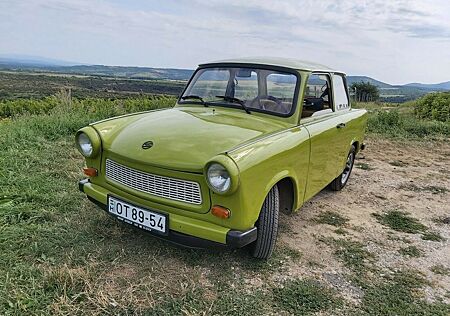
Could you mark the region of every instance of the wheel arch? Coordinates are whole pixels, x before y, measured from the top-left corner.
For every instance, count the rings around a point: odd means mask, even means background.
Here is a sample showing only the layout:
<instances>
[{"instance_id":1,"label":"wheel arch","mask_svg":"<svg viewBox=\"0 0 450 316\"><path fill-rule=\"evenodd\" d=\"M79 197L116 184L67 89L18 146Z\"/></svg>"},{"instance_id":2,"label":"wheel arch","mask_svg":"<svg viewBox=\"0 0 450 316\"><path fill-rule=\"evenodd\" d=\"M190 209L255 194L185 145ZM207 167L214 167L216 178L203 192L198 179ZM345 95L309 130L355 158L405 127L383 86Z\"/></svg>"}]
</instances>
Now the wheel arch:
<instances>
[{"instance_id":1,"label":"wheel arch","mask_svg":"<svg viewBox=\"0 0 450 316\"><path fill-rule=\"evenodd\" d=\"M348 149L347 153L344 160L343 159L342 167L344 167L346 162L347 156L347 155L350 151L353 145L354 147L355 145L355 156L359 151L359 144L360 144L359 140L354 138L350 143Z\"/></svg>"},{"instance_id":2,"label":"wheel arch","mask_svg":"<svg viewBox=\"0 0 450 316\"><path fill-rule=\"evenodd\" d=\"M359 140L355 139L353 139L350 145L350 147L351 149L351 146L355 146L356 153L358 153L360 149L360 144Z\"/></svg>"},{"instance_id":3,"label":"wheel arch","mask_svg":"<svg viewBox=\"0 0 450 316\"><path fill-rule=\"evenodd\" d=\"M294 175L287 170L284 170L275 175L270 182L266 185L264 195L264 199L273 187L277 184L279 192L280 207L280 211L288 214L293 212L297 208L298 202L298 183L296 180ZM265 202L261 200L261 206Z\"/></svg>"},{"instance_id":4,"label":"wheel arch","mask_svg":"<svg viewBox=\"0 0 450 316\"><path fill-rule=\"evenodd\" d=\"M295 207L296 196L295 185L293 179L289 177L285 177L276 183L278 187L279 191L279 195L280 211L284 213L288 214L292 213L295 210L294 205Z\"/></svg>"}]
</instances>

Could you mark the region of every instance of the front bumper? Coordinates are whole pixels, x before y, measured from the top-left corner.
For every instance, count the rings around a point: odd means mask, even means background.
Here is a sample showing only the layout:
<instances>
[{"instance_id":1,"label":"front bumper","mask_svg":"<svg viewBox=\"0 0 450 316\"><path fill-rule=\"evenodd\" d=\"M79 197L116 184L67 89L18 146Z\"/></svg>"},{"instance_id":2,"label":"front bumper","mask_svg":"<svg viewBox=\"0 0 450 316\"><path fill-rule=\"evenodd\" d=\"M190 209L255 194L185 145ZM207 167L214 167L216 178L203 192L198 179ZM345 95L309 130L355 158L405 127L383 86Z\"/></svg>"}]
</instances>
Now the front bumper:
<instances>
[{"instance_id":1,"label":"front bumper","mask_svg":"<svg viewBox=\"0 0 450 316\"><path fill-rule=\"evenodd\" d=\"M150 233L156 237L170 241L177 244L192 248L220 248L224 247L235 248L241 248L255 241L257 237L257 228L254 227L246 231L240 231L234 230L204 221L174 214L170 214L169 219L169 232L168 236L163 236ZM100 186L90 183L89 179L85 179L78 182L79 190L87 195L87 198L107 212L107 196L110 192Z\"/></svg>"}]
</instances>

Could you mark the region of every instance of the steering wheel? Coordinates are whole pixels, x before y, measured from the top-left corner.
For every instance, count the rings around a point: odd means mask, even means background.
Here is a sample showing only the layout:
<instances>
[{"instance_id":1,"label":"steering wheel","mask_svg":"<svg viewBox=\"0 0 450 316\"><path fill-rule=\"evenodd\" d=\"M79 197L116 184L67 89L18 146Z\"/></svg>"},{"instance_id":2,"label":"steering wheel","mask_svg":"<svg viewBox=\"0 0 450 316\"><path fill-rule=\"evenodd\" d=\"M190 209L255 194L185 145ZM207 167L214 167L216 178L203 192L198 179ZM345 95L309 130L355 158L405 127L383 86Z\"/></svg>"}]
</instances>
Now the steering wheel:
<instances>
[{"instance_id":1,"label":"steering wheel","mask_svg":"<svg viewBox=\"0 0 450 316\"><path fill-rule=\"evenodd\" d=\"M326 85L322 86L321 90L322 94L321 93L320 98L323 98L328 95L329 90L328 85L329 84L324 84Z\"/></svg>"},{"instance_id":2,"label":"steering wheel","mask_svg":"<svg viewBox=\"0 0 450 316\"><path fill-rule=\"evenodd\" d=\"M265 106L263 104L261 107L261 103L260 101L264 99L265 100L269 100L276 103L276 105L281 106L282 104L282 100L273 96L269 95L262 95L254 98L250 103L250 107L255 108L257 107L262 109L266 110ZM256 103L258 104L255 104ZM256 105L258 106L255 106Z\"/></svg>"}]
</instances>

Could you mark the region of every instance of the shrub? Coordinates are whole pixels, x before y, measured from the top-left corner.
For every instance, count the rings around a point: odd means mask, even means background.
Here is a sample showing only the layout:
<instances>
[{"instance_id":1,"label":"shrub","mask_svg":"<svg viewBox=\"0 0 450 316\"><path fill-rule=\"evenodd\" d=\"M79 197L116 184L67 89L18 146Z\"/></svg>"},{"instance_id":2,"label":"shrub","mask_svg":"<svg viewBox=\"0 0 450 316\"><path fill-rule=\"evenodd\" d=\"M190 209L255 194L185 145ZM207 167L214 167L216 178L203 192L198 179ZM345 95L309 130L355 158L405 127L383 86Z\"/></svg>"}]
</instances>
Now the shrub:
<instances>
[{"instance_id":1,"label":"shrub","mask_svg":"<svg viewBox=\"0 0 450 316\"><path fill-rule=\"evenodd\" d=\"M162 96L158 97L142 97L131 99L113 100L92 98L82 99L71 98L69 94L61 93L43 100L17 100L0 103L0 114L2 109L7 109L12 118L4 121L0 126L0 148L7 148L16 147L19 139L24 142L33 142L39 137L47 139L55 140L72 135L80 128L90 123L103 119L128 113L170 107L175 104L175 98Z\"/></svg>"},{"instance_id":2,"label":"shrub","mask_svg":"<svg viewBox=\"0 0 450 316\"><path fill-rule=\"evenodd\" d=\"M396 110L387 111L379 110L370 114L368 120L368 131L392 137L410 138L441 137L446 137L450 136L450 121L446 122L438 121L428 121L412 116L406 116L401 114Z\"/></svg>"},{"instance_id":3,"label":"shrub","mask_svg":"<svg viewBox=\"0 0 450 316\"><path fill-rule=\"evenodd\" d=\"M81 111L89 113L97 113L104 117L108 117L127 113L168 107L172 107L176 101L175 97L161 95L157 96L141 96L133 98L123 99L112 99L90 98L82 99L72 98L70 92L63 90L53 96L39 100L29 99L19 99L0 102L0 117L12 117L27 114L46 114L58 111L64 113L72 111Z\"/></svg>"},{"instance_id":4,"label":"shrub","mask_svg":"<svg viewBox=\"0 0 450 316\"><path fill-rule=\"evenodd\" d=\"M378 111L374 114L369 116L368 123L368 130L372 132L379 133L386 133L390 132L394 133L400 131L403 125L403 121L398 112L396 111Z\"/></svg>"},{"instance_id":5,"label":"shrub","mask_svg":"<svg viewBox=\"0 0 450 316\"><path fill-rule=\"evenodd\" d=\"M378 124L384 127L401 127L403 123L402 119L397 111L387 111L385 112L381 112L379 113L377 118L378 122Z\"/></svg>"},{"instance_id":6,"label":"shrub","mask_svg":"<svg viewBox=\"0 0 450 316\"><path fill-rule=\"evenodd\" d=\"M418 100L415 105L415 113L418 118L422 118L441 121L450 121L450 92L438 92L436 93L431 93L424 96Z\"/></svg>"}]
</instances>

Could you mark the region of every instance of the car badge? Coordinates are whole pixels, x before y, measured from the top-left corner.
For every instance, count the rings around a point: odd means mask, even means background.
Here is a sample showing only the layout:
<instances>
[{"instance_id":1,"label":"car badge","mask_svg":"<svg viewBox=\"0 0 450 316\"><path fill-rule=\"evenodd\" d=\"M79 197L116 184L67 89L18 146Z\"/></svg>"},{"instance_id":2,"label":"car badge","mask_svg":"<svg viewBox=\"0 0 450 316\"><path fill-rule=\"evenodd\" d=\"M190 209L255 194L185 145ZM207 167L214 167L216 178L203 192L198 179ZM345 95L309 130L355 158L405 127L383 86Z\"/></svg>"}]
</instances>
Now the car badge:
<instances>
[{"instance_id":1,"label":"car badge","mask_svg":"<svg viewBox=\"0 0 450 316\"><path fill-rule=\"evenodd\" d=\"M152 147L153 147L153 142L151 141L147 141L142 144L142 149L148 149Z\"/></svg>"}]
</instances>

